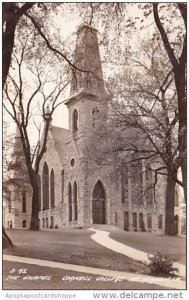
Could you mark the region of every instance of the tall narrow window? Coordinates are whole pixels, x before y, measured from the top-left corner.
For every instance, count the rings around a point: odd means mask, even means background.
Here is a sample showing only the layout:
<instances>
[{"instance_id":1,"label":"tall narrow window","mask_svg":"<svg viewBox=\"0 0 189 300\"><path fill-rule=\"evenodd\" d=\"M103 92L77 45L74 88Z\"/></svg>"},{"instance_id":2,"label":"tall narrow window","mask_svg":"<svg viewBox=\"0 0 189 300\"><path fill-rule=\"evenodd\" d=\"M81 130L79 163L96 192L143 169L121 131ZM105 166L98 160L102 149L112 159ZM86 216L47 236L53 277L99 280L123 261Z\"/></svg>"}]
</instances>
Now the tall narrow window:
<instances>
[{"instance_id":1,"label":"tall narrow window","mask_svg":"<svg viewBox=\"0 0 189 300\"><path fill-rule=\"evenodd\" d=\"M78 183L74 182L73 189L73 196L74 210L74 220L78 220L78 209L77 194L77 184Z\"/></svg>"},{"instance_id":2,"label":"tall narrow window","mask_svg":"<svg viewBox=\"0 0 189 300\"><path fill-rule=\"evenodd\" d=\"M54 208L55 206L55 187L54 176L55 178L54 174L54 170L52 168L50 176L50 186L51 200L51 208Z\"/></svg>"},{"instance_id":3,"label":"tall narrow window","mask_svg":"<svg viewBox=\"0 0 189 300\"><path fill-rule=\"evenodd\" d=\"M144 225L143 217L143 213L139 213L139 228L142 229L143 229Z\"/></svg>"},{"instance_id":4,"label":"tall narrow window","mask_svg":"<svg viewBox=\"0 0 189 300\"><path fill-rule=\"evenodd\" d=\"M69 183L68 188L68 202L69 216L69 221L72 221L72 190L71 183Z\"/></svg>"},{"instance_id":5,"label":"tall narrow window","mask_svg":"<svg viewBox=\"0 0 189 300\"><path fill-rule=\"evenodd\" d=\"M129 213L128 212L124 212L124 230L129 230Z\"/></svg>"},{"instance_id":6,"label":"tall narrow window","mask_svg":"<svg viewBox=\"0 0 189 300\"><path fill-rule=\"evenodd\" d=\"M39 211L41 211L41 179L39 174L37 178L38 188L38 197Z\"/></svg>"},{"instance_id":7,"label":"tall narrow window","mask_svg":"<svg viewBox=\"0 0 189 300\"><path fill-rule=\"evenodd\" d=\"M152 229L152 218L151 214L147 214L147 227L148 229Z\"/></svg>"},{"instance_id":8,"label":"tall narrow window","mask_svg":"<svg viewBox=\"0 0 189 300\"><path fill-rule=\"evenodd\" d=\"M78 130L78 113L76 109L74 109L73 114L73 132L77 132Z\"/></svg>"},{"instance_id":9,"label":"tall narrow window","mask_svg":"<svg viewBox=\"0 0 189 300\"><path fill-rule=\"evenodd\" d=\"M47 216L46 218L46 226L47 230L49 226L49 221Z\"/></svg>"},{"instance_id":10,"label":"tall narrow window","mask_svg":"<svg viewBox=\"0 0 189 300\"><path fill-rule=\"evenodd\" d=\"M22 212L25 213L26 213L26 191L22 191Z\"/></svg>"},{"instance_id":11,"label":"tall narrow window","mask_svg":"<svg viewBox=\"0 0 189 300\"><path fill-rule=\"evenodd\" d=\"M64 202L64 171L63 169L61 173L62 179L62 202Z\"/></svg>"},{"instance_id":12,"label":"tall narrow window","mask_svg":"<svg viewBox=\"0 0 189 300\"><path fill-rule=\"evenodd\" d=\"M160 215L158 215L158 229L163 229L163 217L160 213Z\"/></svg>"},{"instance_id":13,"label":"tall narrow window","mask_svg":"<svg viewBox=\"0 0 189 300\"><path fill-rule=\"evenodd\" d=\"M137 213L133 213L133 228L137 228Z\"/></svg>"},{"instance_id":14,"label":"tall narrow window","mask_svg":"<svg viewBox=\"0 0 189 300\"><path fill-rule=\"evenodd\" d=\"M142 176L142 163L141 159L136 159L138 158L133 156L132 159L130 170L131 180L131 195L132 203L138 205L143 205L143 195Z\"/></svg>"},{"instance_id":15,"label":"tall narrow window","mask_svg":"<svg viewBox=\"0 0 189 300\"><path fill-rule=\"evenodd\" d=\"M55 217L51 216L50 221L50 227L51 229L54 228L54 218Z\"/></svg>"},{"instance_id":16,"label":"tall narrow window","mask_svg":"<svg viewBox=\"0 0 189 300\"><path fill-rule=\"evenodd\" d=\"M49 209L49 171L47 163L45 161L43 168L43 210L45 210Z\"/></svg>"}]
</instances>

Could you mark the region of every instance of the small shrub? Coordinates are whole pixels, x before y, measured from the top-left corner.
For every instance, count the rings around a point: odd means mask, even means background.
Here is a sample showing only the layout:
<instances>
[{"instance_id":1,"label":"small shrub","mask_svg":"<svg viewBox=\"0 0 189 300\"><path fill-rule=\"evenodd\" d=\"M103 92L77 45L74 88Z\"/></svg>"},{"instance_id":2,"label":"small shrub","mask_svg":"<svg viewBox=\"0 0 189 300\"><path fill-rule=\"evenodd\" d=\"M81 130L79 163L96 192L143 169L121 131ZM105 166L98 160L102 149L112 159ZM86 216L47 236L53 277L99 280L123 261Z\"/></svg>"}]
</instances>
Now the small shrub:
<instances>
[{"instance_id":1,"label":"small shrub","mask_svg":"<svg viewBox=\"0 0 189 300\"><path fill-rule=\"evenodd\" d=\"M178 272L178 268L173 267L173 261L165 256L163 256L159 250L155 256L148 256L149 261L148 267L150 268L151 274L156 275L168 275L170 276L175 275L174 272Z\"/></svg>"}]
</instances>

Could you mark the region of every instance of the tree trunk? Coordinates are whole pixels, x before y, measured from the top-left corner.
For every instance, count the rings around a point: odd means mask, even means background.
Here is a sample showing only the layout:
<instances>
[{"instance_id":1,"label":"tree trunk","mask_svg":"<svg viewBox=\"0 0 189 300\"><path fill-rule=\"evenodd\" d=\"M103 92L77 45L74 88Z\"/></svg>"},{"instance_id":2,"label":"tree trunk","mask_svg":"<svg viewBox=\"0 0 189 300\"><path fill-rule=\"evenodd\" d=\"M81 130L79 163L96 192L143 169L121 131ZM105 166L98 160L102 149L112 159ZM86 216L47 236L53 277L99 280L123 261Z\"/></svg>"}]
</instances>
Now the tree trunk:
<instances>
[{"instance_id":1,"label":"tree trunk","mask_svg":"<svg viewBox=\"0 0 189 300\"><path fill-rule=\"evenodd\" d=\"M2 229L3 233L3 249L6 248L12 248L14 246L13 243L5 231L4 227L4 225Z\"/></svg>"},{"instance_id":2,"label":"tree trunk","mask_svg":"<svg viewBox=\"0 0 189 300\"><path fill-rule=\"evenodd\" d=\"M174 217L174 204L175 186L175 180L171 177L173 176L168 176L167 179L166 193L165 210L165 234L170 235L174 235L176 234L175 230Z\"/></svg>"},{"instance_id":3,"label":"tree trunk","mask_svg":"<svg viewBox=\"0 0 189 300\"><path fill-rule=\"evenodd\" d=\"M32 199L32 210L30 226L30 230L39 230L38 218L39 206L38 200L39 202L38 187L36 183L35 183L32 188L33 188Z\"/></svg>"},{"instance_id":4,"label":"tree trunk","mask_svg":"<svg viewBox=\"0 0 189 300\"><path fill-rule=\"evenodd\" d=\"M187 199L187 176L186 163L187 143L187 123L186 94L186 80L185 75L186 77L185 65L181 65L178 72L177 77L175 74L175 79L178 97L179 118L179 127L178 140L178 144L180 159L180 164L182 173L183 187L184 189L185 203Z\"/></svg>"},{"instance_id":5,"label":"tree trunk","mask_svg":"<svg viewBox=\"0 0 189 300\"><path fill-rule=\"evenodd\" d=\"M2 42L3 47L2 52L3 52L3 56L2 75L2 86L4 87L7 77L8 74L11 61L11 57L13 49L14 43L15 30L16 26L16 22L12 19L8 21L7 22L6 26L6 30L3 34L3 44Z\"/></svg>"}]
</instances>

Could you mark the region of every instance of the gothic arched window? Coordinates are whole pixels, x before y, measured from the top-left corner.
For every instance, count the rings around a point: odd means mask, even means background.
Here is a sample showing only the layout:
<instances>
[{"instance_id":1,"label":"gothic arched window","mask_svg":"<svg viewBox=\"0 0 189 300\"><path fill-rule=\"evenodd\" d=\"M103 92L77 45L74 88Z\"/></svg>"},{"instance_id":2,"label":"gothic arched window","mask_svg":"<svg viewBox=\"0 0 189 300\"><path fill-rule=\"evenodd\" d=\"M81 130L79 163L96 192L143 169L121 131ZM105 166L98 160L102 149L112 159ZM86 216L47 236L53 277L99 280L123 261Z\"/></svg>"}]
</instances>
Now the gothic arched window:
<instances>
[{"instance_id":1,"label":"gothic arched window","mask_svg":"<svg viewBox=\"0 0 189 300\"><path fill-rule=\"evenodd\" d=\"M68 202L69 216L69 221L72 221L72 190L71 183L69 183L68 188Z\"/></svg>"},{"instance_id":2,"label":"gothic arched window","mask_svg":"<svg viewBox=\"0 0 189 300\"><path fill-rule=\"evenodd\" d=\"M25 213L26 213L26 191L23 190L22 193L22 212Z\"/></svg>"},{"instance_id":3,"label":"gothic arched window","mask_svg":"<svg viewBox=\"0 0 189 300\"><path fill-rule=\"evenodd\" d=\"M51 208L54 208L55 206L55 184L54 175L54 171L52 168L50 176L50 187L51 203Z\"/></svg>"},{"instance_id":4,"label":"gothic arched window","mask_svg":"<svg viewBox=\"0 0 189 300\"><path fill-rule=\"evenodd\" d=\"M77 184L78 183L74 182L73 189L73 197L74 211L74 220L78 220L78 209L77 194Z\"/></svg>"},{"instance_id":5,"label":"gothic arched window","mask_svg":"<svg viewBox=\"0 0 189 300\"><path fill-rule=\"evenodd\" d=\"M78 130L78 113L76 109L74 109L73 114L73 132L77 132Z\"/></svg>"},{"instance_id":6,"label":"gothic arched window","mask_svg":"<svg viewBox=\"0 0 189 300\"><path fill-rule=\"evenodd\" d=\"M43 168L42 179L43 177L43 210L45 210L49 209L49 171L47 163L45 161Z\"/></svg>"}]
</instances>

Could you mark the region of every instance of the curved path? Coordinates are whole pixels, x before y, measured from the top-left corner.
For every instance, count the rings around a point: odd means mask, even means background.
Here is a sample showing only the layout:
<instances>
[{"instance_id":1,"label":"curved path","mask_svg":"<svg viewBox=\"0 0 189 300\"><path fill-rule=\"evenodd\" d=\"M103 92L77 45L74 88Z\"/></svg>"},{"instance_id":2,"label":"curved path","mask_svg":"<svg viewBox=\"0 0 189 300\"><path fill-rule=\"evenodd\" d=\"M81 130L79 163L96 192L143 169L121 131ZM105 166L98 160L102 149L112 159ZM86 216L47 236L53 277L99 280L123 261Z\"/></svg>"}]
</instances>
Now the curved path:
<instances>
[{"instance_id":1,"label":"curved path","mask_svg":"<svg viewBox=\"0 0 189 300\"><path fill-rule=\"evenodd\" d=\"M134 248L123 244L109 237L110 232L101 230L98 230L92 227L87 230L90 230L94 232L94 234L90 236L94 241L103 246L116 252L124 255L129 257L129 258L147 263L149 262L148 257L149 254L140 250L138 250ZM178 263L174 263L174 267L178 268L179 270L179 275L185 277L186 273L186 269L184 265Z\"/></svg>"}]
</instances>

